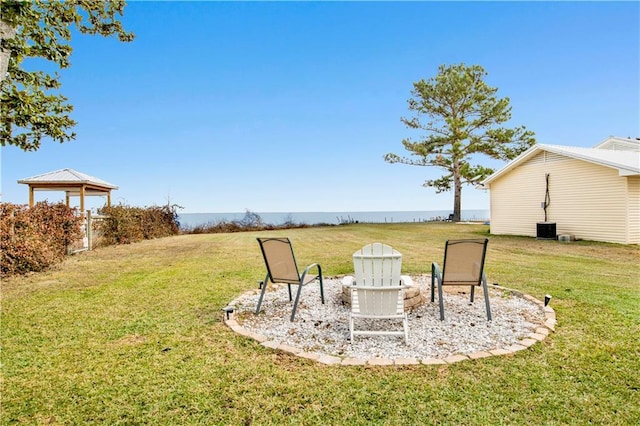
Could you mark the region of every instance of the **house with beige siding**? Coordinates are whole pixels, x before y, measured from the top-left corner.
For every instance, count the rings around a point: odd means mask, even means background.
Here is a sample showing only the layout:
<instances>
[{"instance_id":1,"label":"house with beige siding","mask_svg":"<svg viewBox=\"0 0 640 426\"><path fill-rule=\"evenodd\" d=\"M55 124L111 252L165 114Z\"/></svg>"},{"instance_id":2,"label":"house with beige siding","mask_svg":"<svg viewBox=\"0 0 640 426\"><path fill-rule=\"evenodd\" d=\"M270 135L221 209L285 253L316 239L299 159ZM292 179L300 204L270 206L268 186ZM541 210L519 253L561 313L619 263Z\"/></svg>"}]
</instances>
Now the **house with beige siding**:
<instances>
[{"instance_id":1,"label":"house with beige siding","mask_svg":"<svg viewBox=\"0 0 640 426\"><path fill-rule=\"evenodd\" d=\"M492 234L504 234L554 238L559 234L564 239L579 239L627 244L640 244L640 140L615 137L610 137L592 148L536 144L483 182L483 187L490 189L490 229Z\"/></svg>"}]
</instances>

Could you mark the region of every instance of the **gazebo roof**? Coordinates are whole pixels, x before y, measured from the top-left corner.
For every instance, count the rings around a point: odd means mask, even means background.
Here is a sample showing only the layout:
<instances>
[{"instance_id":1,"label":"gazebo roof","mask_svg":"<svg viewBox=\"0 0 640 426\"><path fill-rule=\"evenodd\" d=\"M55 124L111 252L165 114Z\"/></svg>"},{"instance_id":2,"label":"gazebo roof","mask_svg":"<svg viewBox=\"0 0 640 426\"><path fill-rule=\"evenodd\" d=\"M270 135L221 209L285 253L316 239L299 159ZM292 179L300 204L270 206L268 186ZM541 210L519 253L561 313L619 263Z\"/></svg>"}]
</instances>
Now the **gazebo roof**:
<instances>
[{"instance_id":1,"label":"gazebo roof","mask_svg":"<svg viewBox=\"0 0 640 426\"><path fill-rule=\"evenodd\" d=\"M42 174L19 180L18 183L29 185L29 205L34 206L34 191L65 191L67 199L67 205L69 205L69 196L80 196L80 210L84 211L84 196L107 196L107 205L110 205L110 196L112 190L118 189L118 187L101 179L67 168Z\"/></svg>"},{"instance_id":2,"label":"gazebo roof","mask_svg":"<svg viewBox=\"0 0 640 426\"><path fill-rule=\"evenodd\" d=\"M59 185L64 185L68 184L72 186L76 186L84 184L105 189L107 190L118 189L118 187L101 179L67 168L50 172L22 179L17 183L39 186L40 184L44 185L48 184ZM59 186L56 190L60 190Z\"/></svg>"}]
</instances>

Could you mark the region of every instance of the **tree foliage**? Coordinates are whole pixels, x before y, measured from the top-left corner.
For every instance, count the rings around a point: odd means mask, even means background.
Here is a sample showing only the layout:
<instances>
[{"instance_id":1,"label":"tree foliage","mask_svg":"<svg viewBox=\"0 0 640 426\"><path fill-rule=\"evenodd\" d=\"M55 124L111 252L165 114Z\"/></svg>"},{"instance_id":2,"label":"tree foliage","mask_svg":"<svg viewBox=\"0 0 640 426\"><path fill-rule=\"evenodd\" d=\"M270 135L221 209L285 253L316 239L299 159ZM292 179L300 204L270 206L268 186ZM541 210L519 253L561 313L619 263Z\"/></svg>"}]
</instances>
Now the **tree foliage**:
<instances>
[{"instance_id":1,"label":"tree foliage","mask_svg":"<svg viewBox=\"0 0 640 426\"><path fill-rule=\"evenodd\" d=\"M449 66L441 65L437 76L414 83L408 103L409 110L415 113L414 117L400 119L408 128L423 131L425 135L416 141L408 138L401 141L404 147L412 157L404 157L391 153L384 156L386 162L423 166L434 166L445 170L445 174L437 179L424 181L423 186L434 187L437 193L454 189L454 220L460 221L461 197L461 187L466 184L476 185L495 171L491 168L471 163L480 154L494 159L507 160L512 159L535 143L534 134L523 126L512 128L499 127L511 119L510 98L499 98L495 95L498 89L488 86L483 79L487 74L481 66L458 64Z\"/></svg>"},{"instance_id":2,"label":"tree foliage","mask_svg":"<svg viewBox=\"0 0 640 426\"><path fill-rule=\"evenodd\" d=\"M0 76L1 116L0 142L2 146L14 145L26 151L38 150L43 138L48 137L61 143L74 139L76 135L72 130L76 123L69 115L73 107L62 94L56 92L61 86L58 73L52 75L44 71L27 71L22 62L28 58L41 58L52 62L62 69L70 66L72 26L83 34L108 36L116 34L121 41L133 41L133 34L124 30L118 18L124 12L125 0L103 1L99 0L45 1L39 0L27 1L1 0L0 17L3 25L2 50L10 54L6 76ZM12 29L14 34L7 34L6 28Z\"/></svg>"}]
</instances>

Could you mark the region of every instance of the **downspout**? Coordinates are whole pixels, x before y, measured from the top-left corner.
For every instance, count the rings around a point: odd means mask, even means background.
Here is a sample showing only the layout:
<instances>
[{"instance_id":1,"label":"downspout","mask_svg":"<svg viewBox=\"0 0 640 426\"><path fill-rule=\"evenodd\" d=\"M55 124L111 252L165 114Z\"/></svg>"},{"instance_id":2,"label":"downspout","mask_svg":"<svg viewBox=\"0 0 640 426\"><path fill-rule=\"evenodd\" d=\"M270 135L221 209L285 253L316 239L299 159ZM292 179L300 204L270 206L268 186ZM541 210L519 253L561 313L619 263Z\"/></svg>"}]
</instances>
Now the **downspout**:
<instances>
[{"instance_id":1,"label":"downspout","mask_svg":"<svg viewBox=\"0 0 640 426\"><path fill-rule=\"evenodd\" d=\"M542 202L542 207L544 210L544 222L548 222L548 217L547 208L549 207L550 203L549 181L550 175L548 172L545 176L546 183L545 196L543 204Z\"/></svg>"}]
</instances>

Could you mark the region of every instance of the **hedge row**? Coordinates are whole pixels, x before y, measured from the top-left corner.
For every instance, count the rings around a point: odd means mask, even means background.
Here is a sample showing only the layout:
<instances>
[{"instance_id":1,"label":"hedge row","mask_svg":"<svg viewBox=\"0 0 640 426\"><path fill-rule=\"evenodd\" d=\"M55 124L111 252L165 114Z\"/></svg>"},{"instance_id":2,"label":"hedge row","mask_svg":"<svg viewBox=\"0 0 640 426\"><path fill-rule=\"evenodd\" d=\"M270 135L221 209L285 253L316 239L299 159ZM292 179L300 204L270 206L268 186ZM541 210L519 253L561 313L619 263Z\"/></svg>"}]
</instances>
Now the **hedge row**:
<instances>
[{"instance_id":1,"label":"hedge row","mask_svg":"<svg viewBox=\"0 0 640 426\"><path fill-rule=\"evenodd\" d=\"M107 216L101 225L101 245L112 245L133 243L148 239L164 237L179 234L179 223L176 205L155 206L142 208L123 205L101 208L100 213Z\"/></svg>"},{"instance_id":2,"label":"hedge row","mask_svg":"<svg viewBox=\"0 0 640 426\"><path fill-rule=\"evenodd\" d=\"M6 276L41 271L64 259L70 247L84 236L82 229L86 219L76 209L67 207L64 203L50 204L46 202L39 202L32 209L27 206L8 203L0 203L0 276ZM102 208L99 213L107 216L100 225L100 245L104 246L137 242L143 240L179 234L177 206L150 207L144 208L120 205Z\"/></svg>"},{"instance_id":3,"label":"hedge row","mask_svg":"<svg viewBox=\"0 0 640 426\"><path fill-rule=\"evenodd\" d=\"M67 246L82 236L81 229L84 219L77 214L77 210L69 208L63 203L51 204L44 202L39 202L32 209L25 205L19 205L8 203L0 203L0 272L1 276L40 271L63 259L67 253Z\"/></svg>"}]
</instances>

